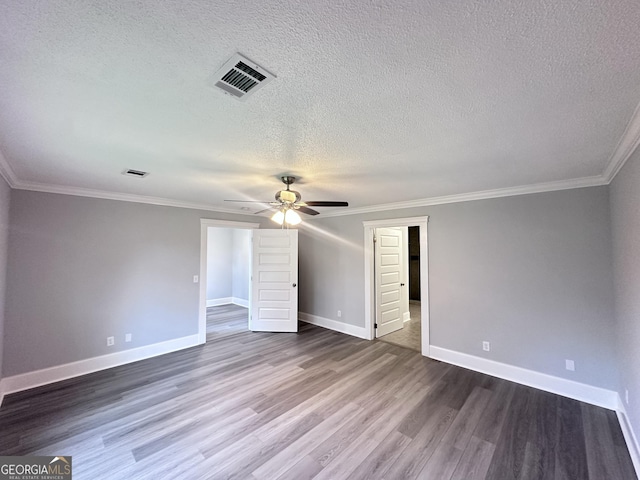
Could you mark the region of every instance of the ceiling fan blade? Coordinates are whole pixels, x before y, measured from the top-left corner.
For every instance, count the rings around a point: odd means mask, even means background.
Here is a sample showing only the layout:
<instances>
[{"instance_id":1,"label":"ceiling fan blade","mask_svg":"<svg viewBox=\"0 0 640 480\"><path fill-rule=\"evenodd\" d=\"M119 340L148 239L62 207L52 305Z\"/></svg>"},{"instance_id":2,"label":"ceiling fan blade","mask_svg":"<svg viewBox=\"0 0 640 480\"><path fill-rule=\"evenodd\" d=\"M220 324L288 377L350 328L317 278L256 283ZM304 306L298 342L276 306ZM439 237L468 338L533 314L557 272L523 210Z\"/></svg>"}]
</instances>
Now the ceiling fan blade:
<instances>
[{"instance_id":1,"label":"ceiling fan blade","mask_svg":"<svg viewBox=\"0 0 640 480\"><path fill-rule=\"evenodd\" d=\"M348 202L340 201L305 201L304 203L309 206L326 207L348 207Z\"/></svg>"},{"instance_id":2,"label":"ceiling fan blade","mask_svg":"<svg viewBox=\"0 0 640 480\"><path fill-rule=\"evenodd\" d=\"M260 214L268 211L273 210L274 207L269 207L271 208L267 208L253 213L256 214Z\"/></svg>"},{"instance_id":3,"label":"ceiling fan blade","mask_svg":"<svg viewBox=\"0 0 640 480\"><path fill-rule=\"evenodd\" d=\"M256 201L238 200L227 200L229 199L223 201L228 202L232 202L251 203L256 203L271 204L274 202L270 201Z\"/></svg>"},{"instance_id":4,"label":"ceiling fan blade","mask_svg":"<svg viewBox=\"0 0 640 480\"><path fill-rule=\"evenodd\" d=\"M297 209L302 212L309 215L318 215L320 212L317 211L312 209L305 206L299 206Z\"/></svg>"}]
</instances>

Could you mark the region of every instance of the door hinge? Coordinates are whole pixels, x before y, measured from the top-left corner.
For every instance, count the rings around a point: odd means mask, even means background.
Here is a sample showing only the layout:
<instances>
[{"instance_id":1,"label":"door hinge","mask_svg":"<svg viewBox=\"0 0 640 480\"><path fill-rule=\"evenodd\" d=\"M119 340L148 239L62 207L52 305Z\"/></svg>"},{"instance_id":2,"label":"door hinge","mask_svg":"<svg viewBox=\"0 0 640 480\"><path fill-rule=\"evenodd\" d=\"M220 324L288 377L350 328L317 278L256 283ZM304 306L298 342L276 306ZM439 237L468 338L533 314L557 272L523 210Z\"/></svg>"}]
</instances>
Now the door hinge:
<instances>
[{"instance_id":1,"label":"door hinge","mask_svg":"<svg viewBox=\"0 0 640 480\"><path fill-rule=\"evenodd\" d=\"M374 234L373 238L373 242L376 243L377 242L377 238Z\"/></svg>"},{"instance_id":2,"label":"door hinge","mask_svg":"<svg viewBox=\"0 0 640 480\"><path fill-rule=\"evenodd\" d=\"M376 328L378 328L378 324L376 323L374 323L374 328L378 329Z\"/></svg>"}]
</instances>

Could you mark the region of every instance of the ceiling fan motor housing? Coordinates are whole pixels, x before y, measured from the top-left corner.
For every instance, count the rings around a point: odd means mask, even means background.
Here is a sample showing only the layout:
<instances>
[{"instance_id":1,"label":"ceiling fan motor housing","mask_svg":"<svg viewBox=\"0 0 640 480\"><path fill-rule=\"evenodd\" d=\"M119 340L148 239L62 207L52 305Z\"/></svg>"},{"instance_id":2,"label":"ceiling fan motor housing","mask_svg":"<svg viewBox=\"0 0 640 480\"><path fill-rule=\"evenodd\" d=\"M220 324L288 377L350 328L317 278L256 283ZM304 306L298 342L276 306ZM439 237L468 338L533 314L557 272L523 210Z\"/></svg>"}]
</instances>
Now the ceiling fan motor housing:
<instances>
[{"instance_id":1,"label":"ceiling fan motor housing","mask_svg":"<svg viewBox=\"0 0 640 480\"><path fill-rule=\"evenodd\" d=\"M276 200L287 203L294 203L300 200L302 196L298 192L289 190L282 190L276 193Z\"/></svg>"}]
</instances>

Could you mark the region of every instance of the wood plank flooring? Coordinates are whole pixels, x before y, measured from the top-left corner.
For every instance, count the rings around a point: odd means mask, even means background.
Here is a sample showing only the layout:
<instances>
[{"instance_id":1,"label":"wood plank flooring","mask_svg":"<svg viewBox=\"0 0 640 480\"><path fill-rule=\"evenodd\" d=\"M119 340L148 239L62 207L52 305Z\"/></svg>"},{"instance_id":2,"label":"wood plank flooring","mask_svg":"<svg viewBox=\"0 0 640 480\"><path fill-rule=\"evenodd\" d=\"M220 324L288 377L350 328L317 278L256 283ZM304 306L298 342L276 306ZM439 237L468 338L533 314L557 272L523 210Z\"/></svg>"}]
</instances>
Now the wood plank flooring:
<instances>
[{"instance_id":1,"label":"wood plank flooring","mask_svg":"<svg viewBox=\"0 0 640 480\"><path fill-rule=\"evenodd\" d=\"M0 455L72 455L75 479L412 479L636 479L614 412L425 358L417 352L378 341L370 342L302 323L298 334L251 333L246 330L246 310L232 305L209 309L208 344L9 396L0 410Z\"/></svg>"}]
</instances>

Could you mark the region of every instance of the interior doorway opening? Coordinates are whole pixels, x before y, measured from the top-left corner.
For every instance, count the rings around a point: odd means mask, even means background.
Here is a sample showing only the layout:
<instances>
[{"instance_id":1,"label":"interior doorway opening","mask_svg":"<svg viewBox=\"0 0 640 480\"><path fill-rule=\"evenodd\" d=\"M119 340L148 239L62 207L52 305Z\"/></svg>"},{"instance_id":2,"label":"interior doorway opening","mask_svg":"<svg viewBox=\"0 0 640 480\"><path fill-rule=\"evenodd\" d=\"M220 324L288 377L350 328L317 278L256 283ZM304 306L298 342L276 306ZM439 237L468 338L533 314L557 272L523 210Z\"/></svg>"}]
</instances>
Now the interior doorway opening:
<instances>
[{"instance_id":1,"label":"interior doorway opening","mask_svg":"<svg viewBox=\"0 0 640 480\"><path fill-rule=\"evenodd\" d=\"M429 333L428 260L428 237L427 232L428 216L370 221L364 221L365 281L365 326L370 340L394 331L387 322L391 321L398 325L398 318L402 319L404 329L404 320L414 318L419 322L419 349L424 356L429 356L430 348ZM394 255L401 255L398 251L382 249L394 246L391 231L395 229L406 231L406 266L402 274L389 268L394 262ZM419 227L411 230L414 241L413 254L414 269L417 268L417 275L414 271L413 285L418 294L413 293L414 301L410 302L411 288L411 254L409 250L409 227ZM402 299L400 288L404 288L407 304L403 311ZM376 233L389 234L384 241L377 242ZM380 253L387 254L387 258L376 258L376 249L377 245ZM382 288L385 281L389 286L395 281L397 288ZM388 309L381 308L386 302ZM397 307L399 312L392 311ZM388 275L384 280L382 275ZM384 301L378 302L378 297ZM417 247L419 253L415 254Z\"/></svg>"},{"instance_id":2,"label":"interior doorway opening","mask_svg":"<svg viewBox=\"0 0 640 480\"><path fill-rule=\"evenodd\" d=\"M382 341L421 352L421 314L420 291L420 257L419 226L408 226L410 227L377 228L374 236L375 278L376 306L376 337Z\"/></svg>"},{"instance_id":3,"label":"interior doorway opening","mask_svg":"<svg viewBox=\"0 0 640 480\"><path fill-rule=\"evenodd\" d=\"M247 328L248 309L250 305L248 293L250 288L251 270L251 230L259 228L260 224L206 219L201 219L201 240L199 288L199 316L198 329L199 343L207 343L207 330L216 329Z\"/></svg>"},{"instance_id":4,"label":"interior doorway opening","mask_svg":"<svg viewBox=\"0 0 640 480\"><path fill-rule=\"evenodd\" d=\"M251 229L246 229L208 226L207 235L207 266L206 285L206 301L207 341L248 330L249 295L251 279Z\"/></svg>"}]
</instances>

